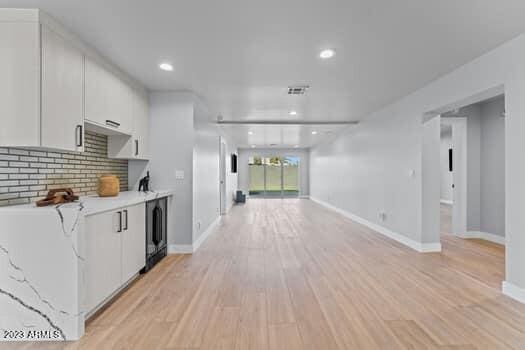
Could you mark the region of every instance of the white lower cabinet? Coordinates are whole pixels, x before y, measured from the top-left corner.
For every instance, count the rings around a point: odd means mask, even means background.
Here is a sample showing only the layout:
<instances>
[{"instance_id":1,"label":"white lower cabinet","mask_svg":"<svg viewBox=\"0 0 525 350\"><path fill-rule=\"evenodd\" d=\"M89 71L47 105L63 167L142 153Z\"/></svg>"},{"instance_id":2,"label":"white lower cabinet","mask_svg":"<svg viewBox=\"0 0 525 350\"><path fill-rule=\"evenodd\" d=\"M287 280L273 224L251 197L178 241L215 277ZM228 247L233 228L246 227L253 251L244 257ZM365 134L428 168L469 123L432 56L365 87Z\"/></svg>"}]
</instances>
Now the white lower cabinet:
<instances>
[{"instance_id":1,"label":"white lower cabinet","mask_svg":"<svg viewBox=\"0 0 525 350\"><path fill-rule=\"evenodd\" d=\"M85 301L88 314L97 308L145 266L145 203L86 217L86 297Z\"/></svg>"}]
</instances>

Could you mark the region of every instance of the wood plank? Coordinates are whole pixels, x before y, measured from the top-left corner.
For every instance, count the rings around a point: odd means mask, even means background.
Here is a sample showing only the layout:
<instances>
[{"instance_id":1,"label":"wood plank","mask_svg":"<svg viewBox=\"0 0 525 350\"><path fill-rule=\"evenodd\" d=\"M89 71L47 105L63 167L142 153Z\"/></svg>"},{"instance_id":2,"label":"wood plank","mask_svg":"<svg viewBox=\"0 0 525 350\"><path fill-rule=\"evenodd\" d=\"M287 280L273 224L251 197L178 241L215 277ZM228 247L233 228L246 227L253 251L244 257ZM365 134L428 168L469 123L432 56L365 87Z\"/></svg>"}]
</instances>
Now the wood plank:
<instances>
[{"instance_id":1,"label":"wood plank","mask_svg":"<svg viewBox=\"0 0 525 350\"><path fill-rule=\"evenodd\" d=\"M240 317L235 345L235 349L239 350L244 349L259 349L261 350L268 349L268 328L266 312L266 298L264 293L255 293L251 292L244 295L240 311Z\"/></svg>"},{"instance_id":2,"label":"wood plank","mask_svg":"<svg viewBox=\"0 0 525 350\"><path fill-rule=\"evenodd\" d=\"M298 329L296 324L292 323L286 324L269 325L269 350L300 350L304 348Z\"/></svg>"}]
</instances>

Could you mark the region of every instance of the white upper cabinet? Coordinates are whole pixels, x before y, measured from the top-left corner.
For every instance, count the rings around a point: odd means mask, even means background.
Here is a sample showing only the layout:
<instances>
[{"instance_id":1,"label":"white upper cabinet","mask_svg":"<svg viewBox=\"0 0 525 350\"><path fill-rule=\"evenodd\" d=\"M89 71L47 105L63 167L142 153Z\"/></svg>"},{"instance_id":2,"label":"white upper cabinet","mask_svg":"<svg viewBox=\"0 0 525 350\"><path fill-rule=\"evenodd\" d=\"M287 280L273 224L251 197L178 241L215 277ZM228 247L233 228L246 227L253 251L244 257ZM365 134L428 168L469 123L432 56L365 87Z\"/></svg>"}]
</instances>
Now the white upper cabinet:
<instances>
[{"instance_id":1,"label":"white upper cabinet","mask_svg":"<svg viewBox=\"0 0 525 350\"><path fill-rule=\"evenodd\" d=\"M132 88L111 72L94 60L86 56L85 61L85 120L97 126L113 130L117 133L130 135L133 127L133 120L130 105L132 102L129 90Z\"/></svg>"},{"instance_id":2,"label":"white upper cabinet","mask_svg":"<svg viewBox=\"0 0 525 350\"><path fill-rule=\"evenodd\" d=\"M135 156L139 159L149 159L149 100L147 94L140 94L136 100L137 102L136 116L134 120L134 132L133 134L136 140Z\"/></svg>"},{"instance_id":3,"label":"white upper cabinet","mask_svg":"<svg viewBox=\"0 0 525 350\"><path fill-rule=\"evenodd\" d=\"M131 137L121 136L110 136L108 140L108 154L110 158L135 159L145 160L149 159L149 108L148 95L140 91L132 88L128 90L131 95L129 105L133 122L133 129Z\"/></svg>"},{"instance_id":4,"label":"white upper cabinet","mask_svg":"<svg viewBox=\"0 0 525 350\"><path fill-rule=\"evenodd\" d=\"M84 58L82 52L70 44L58 34L42 26L41 33L42 59L41 94L42 98L41 107L41 145L51 148L73 151L83 151L83 70Z\"/></svg>"},{"instance_id":5,"label":"white upper cabinet","mask_svg":"<svg viewBox=\"0 0 525 350\"><path fill-rule=\"evenodd\" d=\"M112 146L108 156L117 158L148 159L148 103L146 91L99 56L95 51L53 20L37 9L0 9L0 147L38 147L68 151L83 151L84 133L86 129L107 135Z\"/></svg>"},{"instance_id":6,"label":"white upper cabinet","mask_svg":"<svg viewBox=\"0 0 525 350\"><path fill-rule=\"evenodd\" d=\"M40 146L40 34L38 22L15 22L10 20L3 11L0 11L0 118L1 122L0 129L0 146Z\"/></svg>"},{"instance_id":7,"label":"white upper cabinet","mask_svg":"<svg viewBox=\"0 0 525 350\"><path fill-rule=\"evenodd\" d=\"M105 72L101 66L93 62L87 55L85 58L85 110L84 114L85 120L97 123L101 125L105 125L107 116L107 112L109 104L109 96L106 94L109 74Z\"/></svg>"},{"instance_id":8,"label":"white upper cabinet","mask_svg":"<svg viewBox=\"0 0 525 350\"><path fill-rule=\"evenodd\" d=\"M39 10L0 9L0 113L1 117L0 138L0 146L15 147L38 147L70 151L83 151L83 53L70 42L42 23Z\"/></svg>"}]
</instances>

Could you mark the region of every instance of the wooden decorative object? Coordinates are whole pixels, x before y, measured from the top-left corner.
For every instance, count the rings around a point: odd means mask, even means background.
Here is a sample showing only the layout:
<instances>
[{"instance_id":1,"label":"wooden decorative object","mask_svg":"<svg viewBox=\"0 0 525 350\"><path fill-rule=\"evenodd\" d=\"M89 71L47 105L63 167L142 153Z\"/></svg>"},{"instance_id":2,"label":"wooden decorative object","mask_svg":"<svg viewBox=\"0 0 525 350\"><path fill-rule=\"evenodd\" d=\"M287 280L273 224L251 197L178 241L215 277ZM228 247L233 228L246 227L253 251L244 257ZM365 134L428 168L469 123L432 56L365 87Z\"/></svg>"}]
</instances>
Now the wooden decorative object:
<instances>
[{"instance_id":1,"label":"wooden decorative object","mask_svg":"<svg viewBox=\"0 0 525 350\"><path fill-rule=\"evenodd\" d=\"M79 199L77 195L76 196L71 188L62 188L50 190L45 198L36 202L36 206L40 207L65 203L73 202Z\"/></svg>"},{"instance_id":2,"label":"wooden decorative object","mask_svg":"<svg viewBox=\"0 0 525 350\"><path fill-rule=\"evenodd\" d=\"M109 197L118 196L120 189L120 185L118 177L114 175L104 175L99 178L98 183L98 188L97 192L100 197Z\"/></svg>"}]
</instances>

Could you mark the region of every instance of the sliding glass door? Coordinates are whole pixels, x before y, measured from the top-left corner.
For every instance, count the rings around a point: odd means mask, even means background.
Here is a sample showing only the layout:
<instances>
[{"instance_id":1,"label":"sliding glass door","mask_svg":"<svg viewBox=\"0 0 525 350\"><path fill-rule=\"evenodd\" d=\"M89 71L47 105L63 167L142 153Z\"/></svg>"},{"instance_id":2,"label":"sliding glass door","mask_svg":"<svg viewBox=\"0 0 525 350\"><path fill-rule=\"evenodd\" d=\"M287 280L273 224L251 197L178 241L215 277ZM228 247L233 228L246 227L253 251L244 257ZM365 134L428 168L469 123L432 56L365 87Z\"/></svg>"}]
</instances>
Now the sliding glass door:
<instances>
[{"instance_id":1,"label":"sliding glass door","mask_svg":"<svg viewBox=\"0 0 525 350\"><path fill-rule=\"evenodd\" d=\"M277 156L269 157L249 157L249 196L254 197L278 198L287 197L297 197L299 194L299 166L300 161L299 157Z\"/></svg>"},{"instance_id":2,"label":"sliding glass door","mask_svg":"<svg viewBox=\"0 0 525 350\"><path fill-rule=\"evenodd\" d=\"M283 191L283 197L295 197L299 196L299 168L300 158L295 156L283 157L283 164L282 168L283 174L282 173Z\"/></svg>"},{"instance_id":3,"label":"sliding glass door","mask_svg":"<svg viewBox=\"0 0 525 350\"><path fill-rule=\"evenodd\" d=\"M269 157L265 159L265 196L269 198L282 197L282 176L281 172L282 164L282 159L279 157Z\"/></svg>"},{"instance_id":4,"label":"sliding glass door","mask_svg":"<svg viewBox=\"0 0 525 350\"><path fill-rule=\"evenodd\" d=\"M252 197L260 197L264 196L265 192L265 166L263 163L263 158L259 157L249 157L249 195Z\"/></svg>"}]
</instances>

